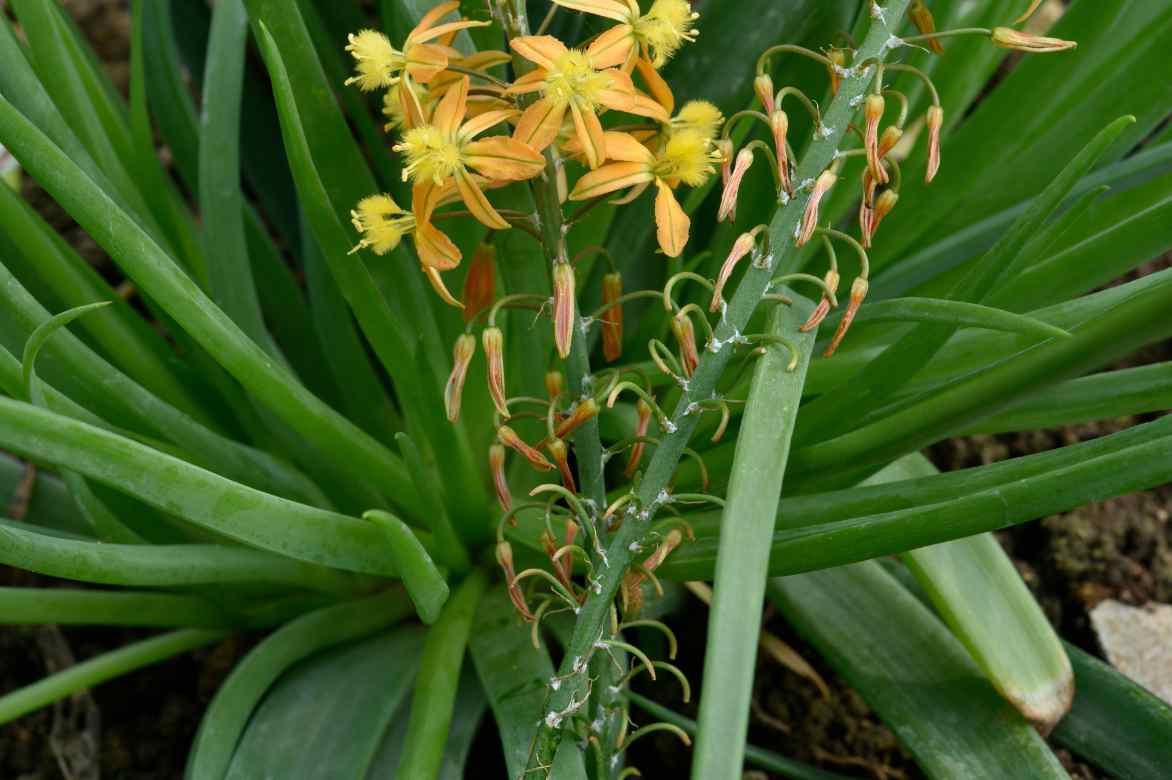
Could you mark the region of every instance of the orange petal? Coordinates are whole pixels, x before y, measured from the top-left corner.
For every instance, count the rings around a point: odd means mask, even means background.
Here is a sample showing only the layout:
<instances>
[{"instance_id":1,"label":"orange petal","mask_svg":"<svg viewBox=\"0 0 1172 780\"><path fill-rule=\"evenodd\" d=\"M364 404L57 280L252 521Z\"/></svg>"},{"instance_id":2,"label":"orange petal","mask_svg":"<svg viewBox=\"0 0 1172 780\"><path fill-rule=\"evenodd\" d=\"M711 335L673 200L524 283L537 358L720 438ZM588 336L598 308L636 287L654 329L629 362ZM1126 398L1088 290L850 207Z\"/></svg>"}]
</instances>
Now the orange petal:
<instances>
[{"instance_id":1,"label":"orange petal","mask_svg":"<svg viewBox=\"0 0 1172 780\"><path fill-rule=\"evenodd\" d=\"M412 44L407 48L406 55L408 62L406 70L414 79L421 83L428 83L448 66L449 58L448 51L445 47L427 44Z\"/></svg>"},{"instance_id":2,"label":"orange petal","mask_svg":"<svg viewBox=\"0 0 1172 780\"><path fill-rule=\"evenodd\" d=\"M629 7L624 3L617 0L554 0L555 4L561 7L608 18L618 21L626 21L631 15Z\"/></svg>"},{"instance_id":3,"label":"orange petal","mask_svg":"<svg viewBox=\"0 0 1172 780\"><path fill-rule=\"evenodd\" d=\"M655 216L657 227L657 236L660 247L667 256L678 257L688 240L690 225L690 220L679 204L670 188L664 182L657 182L658 191L655 203Z\"/></svg>"},{"instance_id":4,"label":"orange petal","mask_svg":"<svg viewBox=\"0 0 1172 780\"><path fill-rule=\"evenodd\" d=\"M543 68L537 68L515 80L512 84L506 91L507 94L523 94L539 90L544 86L544 82L547 76L547 71Z\"/></svg>"},{"instance_id":5,"label":"orange petal","mask_svg":"<svg viewBox=\"0 0 1172 780\"><path fill-rule=\"evenodd\" d=\"M466 164L489 179L507 180L512 181L528 179L540 174L545 165L545 158L531 147L510 137L504 136L493 136L465 145Z\"/></svg>"},{"instance_id":6,"label":"orange petal","mask_svg":"<svg viewBox=\"0 0 1172 780\"><path fill-rule=\"evenodd\" d=\"M404 119L404 129L409 130L427 123L427 114L411 84L411 78L405 75L401 80L398 87L400 103L403 109Z\"/></svg>"},{"instance_id":7,"label":"orange petal","mask_svg":"<svg viewBox=\"0 0 1172 780\"><path fill-rule=\"evenodd\" d=\"M618 198L607 201L612 205L624 205L633 202L641 196L646 190L650 184L649 180L640 184L632 188L629 192Z\"/></svg>"},{"instance_id":8,"label":"orange petal","mask_svg":"<svg viewBox=\"0 0 1172 780\"><path fill-rule=\"evenodd\" d=\"M648 89L657 102L662 105L669 116L674 110L675 102L674 95L669 86L652 64L644 58L638 58L635 64L647 85Z\"/></svg>"},{"instance_id":9,"label":"orange petal","mask_svg":"<svg viewBox=\"0 0 1172 780\"><path fill-rule=\"evenodd\" d=\"M603 166L596 170L589 172L579 179L570 196L570 200L582 200L595 197L624 188L652 181L654 177L651 173L647 164L636 162L615 162Z\"/></svg>"},{"instance_id":10,"label":"orange petal","mask_svg":"<svg viewBox=\"0 0 1172 780\"><path fill-rule=\"evenodd\" d=\"M513 135L515 139L530 146L537 151L542 151L556 140L564 119L565 106L559 106L549 99L542 98L530 105L521 116Z\"/></svg>"},{"instance_id":11,"label":"orange petal","mask_svg":"<svg viewBox=\"0 0 1172 780\"><path fill-rule=\"evenodd\" d=\"M465 20L444 24L411 36L412 43L419 43L431 40L447 35L453 35L462 30L475 27L483 27L492 24L488 21L481 21Z\"/></svg>"},{"instance_id":12,"label":"orange petal","mask_svg":"<svg viewBox=\"0 0 1172 780\"><path fill-rule=\"evenodd\" d=\"M599 93L599 102L609 108L654 119L666 123L669 119L669 114L661 104L637 91L629 75L616 68L605 71L612 79L611 87Z\"/></svg>"},{"instance_id":13,"label":"orange petal","mask_svg":"<svg viewBox=\"0 0 1172 780\"><path fill-rule=\"evenodd\" d=\"M490 228L503 230L508 228L509 224L494 208L476 182L464 171L456 175L456 183L462 199L474 217Z\"/></svg>"},{"instance_id":14,"label":"orange petal","mask_svg":"<svg viewBox=\"0 0 1172 780\"><path fill-rule=\"evenodd\" d=\"M447 1L439 4L425 13L416 26L408 36L408 40L414 40L415 35L430 28L441 19L445 16L459 8L459 0L445 0Z\"/></svg>"},{"instance_id":15,"label":"orange petal","mask_svg":"<svg viewBox=\"0 0 1172 780\"><path fill-rule=\"evenodd\" d=\"M571 112L577 137L582 147L582 151L589 167L595 170L606 158L605 138L602 127L597 115L590 111L582 111L575 105L571 104Z\"/></svg>"},{"instance_id":16,"label":"orange petal","mask_svg":"<svg viewBox=\"0 0 1172 780\"><path fill-rule=\"evenodd\" d=\"M435 109L432 118L432 124L445 136L454 136L462 123L466 112L467 104L467 97L470 84L469 76L464 76L461 80L451 87L444 95Z\"/></svg>"},{"instance_id":17,"label":"orange petal","mask_svg":"<svg viewBox=\"0 0 1172 780\"><path fill-rule=\"evenodd\" d=\"M458 308L463 308L463 304L450 293L443 281L439 272L436 268L424 266L423 270L435 292L439 295L442 300L447 303Z\"/></svg>"},{"instance_id":18,"label":"orange petal","mask_svg":"<svg viewBox=\"0 0 1172 780\"><path fill-rule=\"evenodd\" d=\"M650 163L655 156L644 145L631 135L622 132L612 131L607 131L604 135L606 147L606 155L608 159L630 162L641 162Z\"/></svg>"},{"instance_id":19,"label":"orange petal","mask_svg":"<svg viewBox=\"0 0 1172 780\"><path fill-rule=\"evenodd\" d=\"M437 187L430 181L414 184L412 191L412 209L418 223L430 222L432 214L440 202L441 194L449 187Z\"/></svg>"},{"instance_id":20,"label":"orange petal","mask_svg":"<svg viewBox=\"0 0 1172 780\"><path fill-rule=\"evenodd\" d=\"M414 243L421 265L439 270L451 270L457 267L462 259L462 255L458 247L452 242L448 236L428 222L418 222L414 234Z\"/></svg>"},{"instance_id":21,"label":"orange petal","mask_svg":"<svg viewBox=\"0 0 1172 780\"><path fill-rule=\"evenodd\" d=\"M599 35L590 45L587 49L587 53L592 63L596 69L615 67L625 64L630 58L634 52L635 42L630 25L623 24L613 27Z\"/></svg>"},{"instance_id":22,"label":"orange petal","mask_svg":"<svg viewBox=\"0 0 1172 780\"><path fill-rule=\"evenodd\" d=\"M459 134L462 139L469 140L490 128L502 122L517 116L517 111L510 109L496 109L483 112L467 121L459 128Z\"/></svg>"},{"instance_id":23,"label":"orange petal","mask_svg":"<svg viewBox=\"0 0 1172 780\"><path fill-rule=\"evenodd\" d=\"M509 41L510 47L523 57L544 68L550 68L556 59L567 53L567 48L562 42L551 36L543 35L541 36L525 36L514 38Z\"/></svg>"}]
</instances>

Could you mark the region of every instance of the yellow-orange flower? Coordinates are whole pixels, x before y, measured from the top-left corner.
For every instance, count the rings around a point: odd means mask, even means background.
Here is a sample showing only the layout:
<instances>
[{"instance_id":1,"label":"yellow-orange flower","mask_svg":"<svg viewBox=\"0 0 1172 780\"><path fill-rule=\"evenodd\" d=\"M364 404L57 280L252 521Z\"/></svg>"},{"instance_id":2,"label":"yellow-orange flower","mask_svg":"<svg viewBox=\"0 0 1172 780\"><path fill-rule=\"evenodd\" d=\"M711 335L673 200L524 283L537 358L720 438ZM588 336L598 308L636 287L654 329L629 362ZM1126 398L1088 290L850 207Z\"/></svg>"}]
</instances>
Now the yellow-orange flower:
<instances>
[{"instance_id":1,"label":"yellow-orange flower","mask_svg":"<svg viewBox=\"0 0 1172 780\"><path fill-rule=\"evenodd\" d=\"M587 50L602 66L631 66L637 57L646 60L657 68L662 67L685 42L693 41L698 36L693 26L699 14L693 11L688 0L656 0L645 14L640 11L637 0L553 0L558 6L599 16L619 22L616 26L598 36Z\"/></svg>"},{"instance_id":2,"label":"yellow-orange flower","mask_svg":"<svg viewBox=\"0 0 1172 780\"><path fill-rule=\"evenodd\" d=\"M401 51L395 48L384 33L368 29L349 35L346 50L354 57L356 75L346 80L347 85L356 84L364 91L371 91L398 83L404 72L420 83L428 82L446 68L450 58L460 54L447 45L455 34L464 29L489 25L487 21L459 21L436 25L437 21L459 8L459 0L447 0L426 13L416 27L408 34Z\"/></svg>"},{"instance_id":3,"label":"yellow-orange flower","mask_svg":"<svg viewBox=\"0 0 1172 780\"><path fill-rule=\"evenodd\" d=\"M516 81L509 90L514 95L540 91L541 97L529 106L519 120L514 137L538 150L543 150L555 141L568 111L587 163L594 169L606 159L603 129L596 113L607 108L664 121L668 121L668 113L660 104L637 91L629 75L620 70L599 66L587 52L568 49L562 42L550 36L526 36L512 39L509 44L517 53L538 67Z\"/></svg>"},{"instance_id":4,"label":"yellow-orange flower","mask_svg":"<svg viewBox=\"0 0 1172 780\"><path fill-rule=\"evenodd\" d=\"M392 149L406 156L403 177L426 187L439 187L452 182L473 216L492 229L507 229L509 225L492 206L471 171L475 171L492 181L513 181L531 178L544 170L544 158L530 146L504 135L475 140L477 135L514 116L512 110L491 110L465 121L469 81L466 76L446 92L435 108L429 122L409 129Z\"/></svg>"},{"instance_id":5,"label":"yellow-orange flower","mask_svg":"<svg viewBox=\"0 0 1172 780\"><path fill-rule=\"evenodd\" d=\"M635 188L634 197L652 183L656 183L655 217L657 225L657 237L661 250L670 257L678 257L688 239L690 220L679 204L672 190L680 184L699 186L713 173L720 159L709 138L693 130L683 130L671 134L657 152L653 152L630 135L612 131L605 134L608 157L614 161L584 175L570 194L570 200L589 199L622 189Z\"/></svg>"}]
</instances>

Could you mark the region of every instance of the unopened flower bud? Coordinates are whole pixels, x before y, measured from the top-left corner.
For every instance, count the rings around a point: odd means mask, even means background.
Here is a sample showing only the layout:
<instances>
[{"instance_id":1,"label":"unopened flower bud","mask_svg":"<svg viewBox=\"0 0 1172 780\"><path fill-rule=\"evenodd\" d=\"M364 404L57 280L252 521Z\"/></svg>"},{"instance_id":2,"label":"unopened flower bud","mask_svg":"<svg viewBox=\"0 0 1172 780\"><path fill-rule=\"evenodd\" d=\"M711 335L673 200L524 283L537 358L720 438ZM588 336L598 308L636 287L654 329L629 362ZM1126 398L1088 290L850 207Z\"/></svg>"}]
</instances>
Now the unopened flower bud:
<instances>
[{"instance_id":1,"label":"unopened flower bud","mask_svg":"<svg viewBox=\"0 0 1172 780\"><path fill-rule=\"evenodd\" d=\"M621 304L616 304L623 294L621 273L614 272L604 275L602 282L602 305L608 307L602 316L602 326L601 330L604 359L608 362L613 362L621 357L622 353L623 327L623 312Z\"/></svg>"},{"instance_id":2,"label":"unopened flower bud","mask_svg":"<svg viewBox=\"0 0 1172 780\"><path fill-rule=\"evenodd\" d=\"M931 12L921 0L914 0L907 14L921 35L930 35L936 32L935 22ZM927 43L932 52L939 54L943 53L943 47L938 38L928 38Z\"/></svg>"},{"instance_id":3,"label":"unopened flower bud","mask_svg":"<svg viewBox=\"0 0 1172 780\"><path fill-rule=\"evenodd\" d=\"M729 219L735 220L735 214L737 198L742 179L754 160L752 149L743 149L737 154L733 169L724 187L718 213L718 221Z\"/></svg>"},{"instance_id":4,"label":"unopened flower bud","mask_svg":"<svg viewBox=\"0 0 1172 780\"><path fill-rule=\"evenodd\" d=\"M752 233L746 232L739 236L733 245L727 258L721 268L715 284L713 296L709 308L710 312L716 312L723 303L722 291L725 285L739 261L752 252L756 245L756 238Z\"/></svg>"},{"instance_id":5,"label":"unopened flower bud","mask_svg":"<svg viewBox=\"0 0 1172 780\"><path fill-rule=\"evenodd\" d=\"M555 345L560 356L564 359L569 355L572 343L575 314L575 275L571 263L559 262L554 266L553 277L554 299L554 325Z\"/></svg>"},{"instance_id":6,"label":"unopened flower bud","mask_svg":"<svg viewBox=\"0 0 1172 780\"><path fill-rule=\"evenodd\" d=\"M548 398L552 401L560 397L563 391L564 379L562 372L556 370L546 371L544 378L544 382Z\"/></svg>"},{"instance_id":7,"label":"unopened flower bud","mask_svg":"<svg viewBox=\"0 0 1172 780\"><path fill-rule=\"evenodd\" d=\"M637 415L637 422L634 437L639 438L646 436L653 411L651 406L640 397L636 405ZM638 440L631 448L628 462L624 472L625 476L629 478L633 476L637 469L645 448L644 442Z\"/></svg>"},{"instance_id":8,"label":"unopened flower bud","mask_svg":"<svg viewBox=\"0 0 1172 780\"><path fill-rule=\"evenodd\" d=\"M724 138L714 141L714 148L720 158L721 164L721 169L722 187L727 187L729 179L731 178L731 170L734 154L734 148L731 140Z\"/></svg>"},{"instance_id":9,"label":"unopened flower bud","mask_svg":"<svg viewBox=\"0 0 1172 780\"><path fill-rule=\"evenodd\" d=\"M505 459L506 455L504 447L497 443L493 443L489 449L489 464L496 495L501 508L506 512L512 511L512 499L505 473Z\"/></svg>"},{"instance_id":10,"label":"unopened flower bud","mask_svg":"<svg viewBox=\"0 0 1172 780\"><path fill-rule=\"evenodd\" d=\"M1077 42L1055 38L1035 35L1005 27L997 27L993 29L991 38L994 44L1002 48L1030 53L1045 53L1061 51L1077 47Z\"/></svg>"},{"instance_id":11,"label":"unopened flower bud","mask_svg":"<svg viewBox=\"0 0 1172 780\"><path fill-rule=\"evenodd\" d=\"M506 399L503 353L503 333L498 327L489 327L482 332L482 343L485 350L487 361L487 378L489 391L497 411L503 418L508 419L509 415Z\"/></svg>"},{"instance_id":12,"label":"unopened flower bud","mask_svg":"<svg viewBox=\"0 0 1172 780\"><path fill-rule=\"evenodd\" d=\"M547 448L554 461L561 475L563 486L572 493L577 493L574 477L568 463L568 449L564 441L559 438L555 438L547 444Z\"/></svg>"},{"instance_id":13,"label":"unopened flower bud","mask_svg":"<svg viewBox=\"0 0 1172 780\"><path fill-rule=\"evenodd\" d=\"M555 435L560 438L564 438L572 433L579 427L598 415L599 409L597 402L591 397L580 401L574 406L569 415L556 426Z\"/></svg>"},{"instance_id":14,"label":"unopened flower bud","mask_svg":"<svg viewBox=\"0 0 1172 780\"><path fill-rule=\"evenodd\" d=\"M813 235L816 228L819 215L819 209L821 200L837 180L837 176L828 170L822 173L816 181L804 213L795 242L795 246L800 247L807 243Z\"/></svg>"},{"instance_id":15,"label":"unopened flower bud","mask_svg":"<svg viewBox=\"0 0 1172 780\"><path fill-rule=\"evenodd\" d=\"M509 426L500 426L497 431L497 437L499 442L521 454L535 468L542 471L553 470L553 466L540 452L528 444Z\"/></svg>"},{"instance_id":16,"label":"unopened flower bud","mask_svg":"<svg viewBox=\"0 0 1172 780\"><path fill-rule=\"evenodd\" d=\"M496 249L492 244L482 243L477 248L470 263L463 289L465 322L470 322L477 314L491 306L495 299L496 261Z\"/></svg>"},{"instance_id":17,"label":"unopened flower bud","mask_svg":"<svg viewBox=\"0 0 1172 780\"><path fill-rule=\"evenodd\" d=\"M510 543L503 540L496 545L495 556L504 573L507 590L510 598L514 606L526 621L532 621L534 616L529 609L521 589L515 582L516 576L512 550Z\"/></svg>"},{"instance_id":18,"label":"unopened flower bud","mask_svg":"<svg viewBox=\"0 0 1172 780\"><path fill-rule=\"evenodd\" d=\"M824 357L831 357L841 343L856 315L869 289L869 282L861 276L853 280L848 306L833 338L824 353Z\"/></svg>"},{"instance_id":19,"label":"unopened flower bud","mask_svg":"<svg viewBox=\"0 0 1172 780\"><path fill-rule=\"evenodd\" d=\"M754 85L754 90L764 109L767 116L775 110L775 102L774 85L771 76L767 73L762 73L755 78Z\"/></svg>"},{"instance_id":20,"label":"unopened flower bud","mask_svg":"<svg viewBox=\"0 0 1172 780\"><path fill-rule=\"evenodd\" d=\"M838 48L832 48L826 52L826 56L831 60L832 65L828 65L827 68L831 85L832 94L837 95L841 84L841 78L839 69L845 67L847 60L847 54L845 50Z\"/></svg>"},{"instance_id":21,"label":"unopened flower bud","mask_svg":"<svg viewBox=\"0 0 1172 780\"><path fill-rule=\"evenodd\" d=\"M885 111L885 99L880 95L872 94L867 96L864 107L865 127L865 145L868 167L873 177L881 184L887 183L888 175L882 163L879 153L878 127Z\"/></svg>"},{"instance_id":22,"label":"unopened flower bud","mask_svg":"<svg viewBox=\"0 0 1172 780\"><path fill-rule=\"evenodd\" d=\"M699 356L696 343L693 323L687 314L677 314L671 318L671 327L679 345L681 364L686 377L691 377L699 362Z\"/></svg>"},{"instance_id":23,"label":"unopened flower bud","mask_svg":"<svg viewBox=\"0 0 1172 780\"><path fill-rule=\"evenodd\" d=\"M929 183L935 178L940 166L940 136L945 114L940 106L933 105L926 111L925 122L928 132L928 158L924 182Z\"/></svg>"},{"instance_id":24,"label":"unopened flower bud","mask_svg":"<svg viewBox=\"0 0 1172 780\"><path fill-rule=\"evenodd\" d=\"M803 333L808 332L819 326L829 312L831 304L830 298L824 291L819 303L804 324L798 330ZM840 278L837 271L829 269L823 278L830 291L837 293Z\"/></svg>"},{"instance_id":25,"label":"unopened flower bud","mask_svg":"<svg viewBox=\"0 0 1172 780\"><path fill-rule=\"evenodd\" d=\"M863 197L860 201L859 213L858 217L860 230L861 244L865 250L871 248L875 221L874 217L875 211L872 203L869 203L867 197Z\"/></svg>"},{"instance_id":26,"label":"unopened flower bud","mask_svg":"<svg viewBox=\"0 0 1172 780\"><path fill-rule=\"evenodd\" d=\"M881 160L896 147L903 135L903 129L895 125L888 125L880 136L878 146L878 155Z\"/></svg>"},{"instance_id":27,"label":"unopened flower bud","mask_svg":"<svg viewBox=\"0 0 1172 780\"><path fill-rule=\"evenodd\" d=\"M472 335L465 333L458 338L453 349L453 367L445 388L445 406L448 420L455 423L459 418L462 394L469 365L475 353L476 341Z\"/></svg>"},{"instance_id":28,"label":"unopened flower bud","mask_svg":"<svg viewBox=\"0 0 1172 780\"><path fill-rule=\"evenodd\" d=\"M897 204L899 199L899 193L893 190L887 189L882 192L876 200L872 228L872 234L877 230L881 222L894 208Z\"/></svg>"},{"instance_id":29,"label":"unopened flower bud","mask_svg":"<svg viewBox=\"0 0 1172 780\"><path fill-rule=\"evenodd\" d=\"M792 195L793 189L790 172L790 164L786 139L789 127L788 115L781 109L773 111L769 116L771 129L778 165L778 171L782 188L785 192Z\"/></svg>"}]
</instances>

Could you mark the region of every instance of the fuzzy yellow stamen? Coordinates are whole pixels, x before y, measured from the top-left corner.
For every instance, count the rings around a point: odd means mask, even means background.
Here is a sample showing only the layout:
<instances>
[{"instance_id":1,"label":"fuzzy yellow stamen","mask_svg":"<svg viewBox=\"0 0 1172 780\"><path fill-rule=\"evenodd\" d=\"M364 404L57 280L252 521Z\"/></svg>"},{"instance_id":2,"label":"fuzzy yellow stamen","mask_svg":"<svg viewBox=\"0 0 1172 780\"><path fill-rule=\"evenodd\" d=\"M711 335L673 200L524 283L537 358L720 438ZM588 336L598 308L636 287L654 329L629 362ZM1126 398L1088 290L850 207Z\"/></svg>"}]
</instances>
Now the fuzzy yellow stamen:
<instances>
[{"instance_id":1,"label":"fuzzy yellow stamen","mask_svg":"<svg viewBox=\"0 0 1172 780\"><path fill-rule=\"evenodd\" d=\"M692 131L710 140L714 139L724 120L723 116L718 108L710 102L701 100L692 100L685 104L678 114L671 121L672 128L678 131Z\"/></svg>"},{"instance_id":2,"label":"fuzzy yellow stamen","mask_svg":"<svg viewBox=\"0 0 1172 780\"><path fill-rule=\"evenodd\" d=\"M381 194L364 197L351 212L352 225L364 236L351 252L369 248L378 255L383 255L396 248L404 236L416 228L416 220L414 216L400 208L390 196Z\"/></svg>"},{"instance_id":3,"label":"fuzzy yellow stamen","mask_svg":"<svg viewBox=\"0 0 1172 780\"><path fill-rule=\"evenodd\" d=\"M662 67L679 49L684 43L694 41L699 33L693 29L694 22L699 18L699 14L693 11L687 0L656 0L647 13L632 22L632 28L634 37L648 53L656 68Z\"/></svg>"},{"instance_id":4,"label":"fuzzy yellow stamen","mask_svg":"<svg viewBox=\"0 0 1172 780\"><path fill-rule=\"evenodd\" d=\"M551 66L547 69L542 91L543 96L549 98L554 105L561 107L576 105L579 109L590 112L596 111L603 92L611 87L612 79L607 73L597 71L586 53L575 50L568 50L552 62Z\"/></svg>"},{"instance_id":5,"label":"fuzzy yellow stamen","mask_svg":"<svg viewBox=\"0 0 1172 780\"><path fill-rule=\"evenodd\" d=\"M394 48L387 36L375 30L365 29L357 33L348 35L349 44L344 48L354 57L357 74L345 81L346 85L357 84L362 91L370 91L390 86L397 82L399 74L405 66L405 58L403 53Z\"/></svg>"},{"instance_id":6,"label":"fuzzy yellow stamen","mask_svg":"<svg viewBox=\"0 0 1172 780\"><path fill-rule=\"evenodd\" d=\"M411 179L424 182L431 181L438 185L453 176L464 168L461 144L432 125L425 125L408 131L404 136L402 142L394 146L392 150L405 154L408 163L403 170L403 180Z\"/></svg>"},{"instance_id":7,"label":"fuzzy yellow stamen","mask_svg":"<svg viewBox=\"0 0 1172 780\"><path fill-rule=\"evenodd\" d=\"M716 169L722 158L713 148L709 139L696 131L685 130L672 134L653 164L653 172L656 177L672 183L679 182L694 187L703 184Z\"/></svg>"}]
</instances>

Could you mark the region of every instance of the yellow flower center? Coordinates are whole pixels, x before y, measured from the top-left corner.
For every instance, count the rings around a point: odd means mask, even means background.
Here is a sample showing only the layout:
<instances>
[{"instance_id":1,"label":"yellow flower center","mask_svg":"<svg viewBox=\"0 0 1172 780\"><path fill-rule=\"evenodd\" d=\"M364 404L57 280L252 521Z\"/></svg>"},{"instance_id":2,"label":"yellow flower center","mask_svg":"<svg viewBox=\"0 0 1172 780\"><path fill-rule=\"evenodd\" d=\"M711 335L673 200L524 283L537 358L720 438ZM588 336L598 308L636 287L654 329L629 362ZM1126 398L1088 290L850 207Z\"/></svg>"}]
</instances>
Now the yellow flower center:
<instances>
[{"instance_id":1,"label":"yellow flower center","mask_svg":"<svg viewBox=\"0 0 1172 780\"><path fill-rule=\"evenodd\" d=\"M675 117L671 121L672 128L677 132L688 131L695 132L710 140L714 139L723 121L723 117L719 109L711 103L703 100L692 100L685 104Z\"/></svg>"},{"instance_id":2,"label":"yellow flower center","mask_svg":"<svg viewBox=\"0 0 1172 780\"><path fill-rule=\"evenodd\" d=\"M386 195L373 195L362 199L351 213L352 224L363 236L359 244L355 246L353 251L369 247L378 255L383 255L397 247L404 235L415 229L416 221L412 214L403 211L392 198Z\"/></svg>"},{"instance_id":3,"label":"yellow flower center","mask_svg":"<svg viewBox=\"0 0 1172 780\"><path fill-rule=\"evenodd\" d=\"M356 75L346 80L345 84L357 84L362 91L370 91L390 86L397 82L400 74L406 63L404 55L393 47L386 35L374 30L367 29L348 36L348 44L345 48L355 59Z\"/></svg>"},{"instance_id":4,"label":"yellow flower center","mask_svg":"<svg viewBox=\"0 0 1172 780\"><path fill-rule=\"evenodd\" d=\"M715 170L715 165L719 163L721 158L718 152L714 150L709 139L694 130L682 130L672 134L658 154L653 164L653 172L657 177L670 183L681 182L689 186L700 186Z\"/></svg>"},{"instance_id":5,"label":"yellow flower center","mask_svg":"<svg viewBox=\"0 0 1172 780\"><path fill-rule=\"evenodd\" d=\"M647 13L633 23L633 33L636 39L647 51L655 67L661 67L673 56L684 43L694 41L698 34L692 27L699 14L692 11L688 0L656 0Z\"/></svg>"},{"instance_id":6,"label":"yellow flower center","mask_svg":"<svg viewBox=\"0 0 1172 780\"><path fill-rule=\"evenodd\" d=\"M595 69L589 58L583 51L570 50L557 58L547 70L546 76L543 86L543 95L560 106L575 105L586 111L595 111L602 92L611 87L612 80L610 76Z\"/></svg>"},{"instance_id":7,"label":"yellow flower center","mask_svg":"<svg viewBox=\"0 0 1172 780\"><path fill-rule=\"evenodd\" d=\"M416 181L431 181L438 185L460 172L464 169L464 160L463 145L454 137L448 136L432 125L425 125L409 130L404 134L402 142L393 147L394 151L405 154L407 163L403 171L404 181L409 177Z\"/></svg>"}]
</instances>

